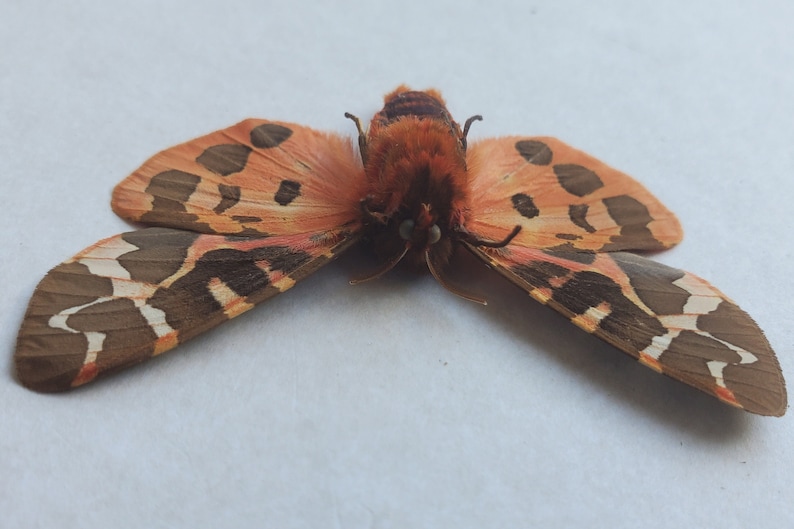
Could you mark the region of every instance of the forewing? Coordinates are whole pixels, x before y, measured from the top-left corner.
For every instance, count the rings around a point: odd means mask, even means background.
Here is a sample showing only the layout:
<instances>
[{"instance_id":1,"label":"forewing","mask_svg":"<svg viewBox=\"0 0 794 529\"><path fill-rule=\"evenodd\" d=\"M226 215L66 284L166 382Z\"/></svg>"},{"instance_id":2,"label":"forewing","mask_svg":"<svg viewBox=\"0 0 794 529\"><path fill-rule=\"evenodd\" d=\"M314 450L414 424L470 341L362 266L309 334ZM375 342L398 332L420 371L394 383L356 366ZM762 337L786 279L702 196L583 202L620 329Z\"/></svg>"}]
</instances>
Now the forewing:
<instances>
[{"instance_id":1,"label":"forewing","mask_svg":"<svg viewBox=\"0 0 794 529\"><path fill-rule=\"evenodd\" d=\"M290 288L296 282L329 261L335 254L355 242L356 236L341 230L327 232L310 240L300 236L257 238L211 235L164 228L149 228L115 236L99 242L51 270L40 283L32 296L18 338L15 360L19 380L27 387L41 391L60 391L81 385L103 375L140 362L169 350L188 339L246 311L258 303Z\"/></svg>"},{"instance_id":2,"label":"forewing","mask_svg":"<svg viewBox=\"0 0 794 529\"><path fill-rule=\"evenodd\" d=\"M271 236L313 233L357 223L360 216L360 202L365 193L363 169L358 155L349 139L290 123L249 119L236 125L170 148L155 155L115 188L112 200L113 211L126 219L147 224L207 233Z\"/></svg>"},{"instance_id":3,"label":"forewing","mask_svg":"<svg viewBox=\"0 0 794 529\"><path fill-rule=\"evenodd\" d=\"M591 251L656 250L672 246L682 239L682 231L677 218L639 183L627 175L556 139L547 137L504 137L473 142L468 149L467 161L470 175L470 213L466 229L482 240L502 241L518 224L523 228L511 244L534 248L554 248Z\"/></svg>"},{"instance_id":4,"label":"forewing","mask_svg":"<svg viewBox=\"0 0 794 529\"><path fill-rule=\"evenodd\" d=\"M750 316L708 282L694 275L630 253L592 253L527 249L511 246L507 248L486 249L467 247L535 299L570 318L573 323L633 356L645 365L715 396L727 403L757 414L779 416L785 414L787 397L784 382L778 361L763 333Z\"/></svg>"}]
</instances>

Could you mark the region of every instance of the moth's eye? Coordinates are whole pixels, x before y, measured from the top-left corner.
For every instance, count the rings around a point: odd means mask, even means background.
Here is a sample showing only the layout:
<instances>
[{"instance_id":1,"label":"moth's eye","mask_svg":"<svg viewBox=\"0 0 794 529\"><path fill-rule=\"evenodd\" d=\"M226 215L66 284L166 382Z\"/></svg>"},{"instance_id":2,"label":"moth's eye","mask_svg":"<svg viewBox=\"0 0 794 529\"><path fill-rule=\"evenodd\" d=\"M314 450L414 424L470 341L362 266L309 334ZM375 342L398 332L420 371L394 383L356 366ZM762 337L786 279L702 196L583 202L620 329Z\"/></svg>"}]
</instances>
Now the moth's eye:
<instances>
[{"instance_id":1,"label":"moth's eye","mask_svg":"<svg viewBox=\"0 0 794 529\"><path fill-rule=\"evenodd\" d=\"M428 233L428 244L434 244L440 240L441 236L441 230L436 223L429 228Z\"/></svg>"},{"instance_id":2,"label":"moth's eye","mask_svg":"<svg viewBox=\"0 0 794 529\"><path fill-rule=\"evenodd\" d=\"M400 223L399 228L399 233L400 237L407 241L411 241L413 236L413 231L415 226L415 222L410 219L406 219Z\"/></svg>"}]
</instances>

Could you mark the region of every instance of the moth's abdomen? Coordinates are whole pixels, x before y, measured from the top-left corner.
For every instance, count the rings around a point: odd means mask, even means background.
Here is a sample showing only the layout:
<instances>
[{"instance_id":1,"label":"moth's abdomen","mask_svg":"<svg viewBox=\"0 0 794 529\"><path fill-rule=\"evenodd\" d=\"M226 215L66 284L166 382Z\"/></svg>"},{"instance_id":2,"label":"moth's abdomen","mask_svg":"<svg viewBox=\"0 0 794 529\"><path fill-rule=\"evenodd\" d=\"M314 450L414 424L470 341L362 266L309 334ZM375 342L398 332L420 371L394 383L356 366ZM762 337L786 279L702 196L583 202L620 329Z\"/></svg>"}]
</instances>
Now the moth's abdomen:
<instances>
[{"instance_id":1,"label":"moth's abdomen","mask_svg":"<svg viewBox=\"0 0 794 529\"><path fill-rule=\"evenodd\" d=\"M384 106L373 118L366 138L367 156L365 171L370 188L368 193L370 210L390 218L397 213L414 219L429 207L432 212L433 222L440 221L446 229L454 218L460 223L458 211L464 207L467 185L466 166L459 127L449 113L439 92L435 90L415 91L402 85L384 97Z\"/></svg>"}]
</instances>

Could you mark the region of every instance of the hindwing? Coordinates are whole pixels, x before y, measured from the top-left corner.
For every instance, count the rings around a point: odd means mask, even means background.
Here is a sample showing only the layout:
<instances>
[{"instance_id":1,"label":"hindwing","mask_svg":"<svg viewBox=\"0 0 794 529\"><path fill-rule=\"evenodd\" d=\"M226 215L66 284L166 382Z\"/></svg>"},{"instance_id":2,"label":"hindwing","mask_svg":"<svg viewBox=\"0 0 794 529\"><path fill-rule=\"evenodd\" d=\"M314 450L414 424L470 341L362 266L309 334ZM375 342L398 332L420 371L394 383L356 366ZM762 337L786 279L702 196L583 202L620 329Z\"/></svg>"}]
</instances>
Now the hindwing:
<instances>
[{"instance_id":1,"label":"hindwing","mask_svg":"<svg viewBox=\"0 0 794 529\"><path fill-rule=\"evenodd\" d=\"M343 226L354 228L360 220L360 201L366 195L363 170L359 157L349 139L291 123L251 119L165 150L153 156L115 188L112 199L113 210L122 217L132 221L205 233L266 236L318 233Z\"/></svg>"},{"instance_id":2,"label":"hindwing","mask_svg":"<svg viewBox=\"0 0 794 529\"><path fill-rule=\"evenodd\" d=\"M590 251L659 250L680 242L683 234L677 218L639 182L583 152L551 137L506 137L480 140L471 144L468 151L470 187L470 220L466 228L484 240L502 241L516 225L523 227L512 243L531 248L555 248Z\"/></svg>"}]
</instances>

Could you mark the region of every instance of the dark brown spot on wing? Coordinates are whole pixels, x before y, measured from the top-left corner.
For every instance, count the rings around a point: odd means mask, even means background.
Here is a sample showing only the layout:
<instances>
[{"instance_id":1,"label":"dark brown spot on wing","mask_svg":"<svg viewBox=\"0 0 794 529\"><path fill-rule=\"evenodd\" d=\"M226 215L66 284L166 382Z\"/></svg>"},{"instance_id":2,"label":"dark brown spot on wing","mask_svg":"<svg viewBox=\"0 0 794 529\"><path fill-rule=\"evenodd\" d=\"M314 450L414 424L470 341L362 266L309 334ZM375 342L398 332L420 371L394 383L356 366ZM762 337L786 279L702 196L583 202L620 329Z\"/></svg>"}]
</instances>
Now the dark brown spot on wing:
<instances>
[{"instance_id":1,"label":"dark brown spot on wing","mask_svg":"<svg viewBox=\"0 0 794 529\"><path fill-rule=\"evenodd\" d=\"M653 220L647 207L636 199L627 194L603 199L604 204L609 214L616 223L621 226L620 235L611 237L611 242L603 247L601 251L616 251L630 249L657 249L663 247L654 237L647 225Z\"/></svg>"},{"instance_id":2,"label":"dark brown spot on wing","mask_svg":"<svg viewBox=\"0 0 794 529\"><path fill-rule=\"evenodd\" d=\"M539 215L539 210L531 197L522 193L512 195L511 199L513 206L523 217L531 219Z\"/></svg>"},{"instance_id":3,"label":"dark brown spot on wing","mask_svg":"<svg viewBox=\"0 0 794 529\"><path fill-rule=\"evenodd\" d=\"M200 235L182 230L174 230L162 228L151 228L122 234L122 239L140 249L123 254L117 260L130 274L132 280L156 285L176 273L183 265L189 248Z\"/></svg>"},{"instance_id":4,"label":"dark brown spot on wing","mask_svg":"<svg viewBox=\"0 0 794 529\"><path fill-rule=\"evenodd\" d=\"M250 216L236 215L232 216L232 220L241 223L254 223L261 222L263 218L255 216Z\"/></svg>"},{"instance_id":5,"label":"dark brown spot on wing","mask_svg":"<svg viewBox=\"0 0 794 529\"><path fill-rule=\"evenodd\" d=\"M584 314L589 308L598 306L604 301L610 306L610 313L600 321L599 328L608 335L613 343L618 342L635 357L652 342L653 336L663 336L667 331L658 319L646 313L623 295L620 285L610 278L599 273L588 271L576 272L564 285L553 291L553 300L577 315Z\"/></svg>"},{"instance_id":6,"label":"dark brown spot on wing","mask_svg":"<svg viewBox=\"0 0 794 529\"><path fill-rule=\"evenodd\" d=\"M523 140L516 142L515 147L519 154L528 162L534 165L548 165L552 159L552 151L545 143L534 140Z\"/></svg>"},{"instance_id":7,"label":"dark brown spot on wing","mask_svg":"<svg viewBox=\"0 0 794 529\"><path fill-rule=\"evenodd\" d=\"M711 387L715 386L715 380L709 369L708 362L713 361L724 362L729 364L741 362L741 358L738 353L721 343L709 337L701 335L689 330L683 330L670 343L667 348L660 356L658 360L666 368L684 374L684 378L695 379L696 383L704 387Z\"/></svg>"},{"instance_id":8,"label":"dark brown spot on wing","mask_svg":"<svg viewBox=\"0 0 794 529\"><path fill-rule=\"evenodd\" d=\"M51 270L39 284L31 301L30 310L36 309L37 313L53 315L65 309L90 303L99 298L113 295L113 286L110 279L92 274L85 265L75 262L61 264Z\"/></svg>"},{"instance_id":9,"label":"dark brown spot on wing","mask_svg":"<svg viewBox=\"0 0 794 529\"><path fill-rule=\"evenodd\" d=\"M582 239L582 236L568 233L558 233L554 236L559 239L571 241L578 240Z\"/></svg>"},{"instance_id":10,"label":"dark brown spot on wing","mask_svg":"<svg viewBox=\"0 0 794 529\"><path fill-rule=\"evenodd\" d=\"M515 266L510 270L535 288L549 288L551 285L550 280L556 278L564 277L571 273L570 270L562 266L548 262L541 262L539 261L528 264Z\"/></svg>"},{"instance_id":11,"label":"dark brown spot on wing","mask_svg":"<svg viewBox=\"0 0 794 529\"><path fill-rule=\"evenodd\" d=\"M768 342L759 328L747 313L733 303L723 300L715 310L698 318L697 327L717 338L733 344L751 352L763 352L771 350Z\"/></svg>"},{"instance_id":12,"label":"dark brown spot on wing","mask_svg":"<svg viewBox=\"0 0 794 529\"><path fill-rule=\"evenodd\" d=\"M201 179L197 175L177 170L168 170L153 176L147 186L146 192L153 196L156 202L159 201L161 205L155 206L161 209L171 209L184 211L184 204L195 191Z\"/></svg>"},{"instance_id":13,"label":"dark brown spot on wing","mask_svg":"<svg viewBox=\"0 0 794 529\"><path fill-rule=\"evenodd\" d=\"M615 261L628 277L631 285L642 302L657 315L674 315L683 314L684 308L690 297L689 292L673 283L686 275L683 271L628 253L620 253L615 256Z\"/></svg>"},{"instance_id":14,"label":"dark brown spot on wing","mask_svg":"<svg viewBox=\"0 0 794 529\"><path fill-rule=\"evenodd\" d=\"M266 247L253 251L256 260L261 261L268 261L270 270L277 270L288 274L312 260L312 256L305 252L299 250L295 250L288 247L273 246L271 247Z\"/></svg>"},{"instance_id":15,"label":"dark brown spot on wing","mask_svg":"<svg viewBox=\"0 0 794 529\"><path fill-rule=\"evenodd\" d=\"M646 206L633 197L626 195L622 195L613 197L602 199L610 215L617 224L621 226L627 226L636 225L645 226L653 220Z\"/></svg>"},{"instance_id":16,"label":"dark brown spot on wing","mask_svg":"<svg viewBox=\"0 0 794 529\"><path fill-rule=\"evenodd\" d=\"M579 197L583 197L603 187L603 183L596 173L591 170L576 164L558 164L552 167L561 186L569 193Z\"/></svg>"},{"instance_id":17,"label":"dark brown spot on wing","mask_svg":"<svg viewBox=\"0 0 794 529\"><path fill-rule=\"evenodd\" d=\"M201 180L199 176L178 170L168 170L153 176L147 187L146 192L152 196L152 210L141 215L140 222L156 225L163 225L175 228L182 228L190 230L213 232L211 228L205 224L198 222L198 215L187 213L185 204L196 189Z\"/></svg>"},{"instance_id":18,"label":"dark brown spot on wing","mask_svg":"<svg viewBox=\"0 0 794 529\"><path fill-rule=\"evenodd\" d=\"M596 254L591 251L578 250L569 242L555 247L544 250L545 254L583 264L592 264L596 258Z\"/></svg>"},{"instance_id":19,"label":"dark brown spot on wing","mask_svg":"<svg viewBox=\"0 0 794 529\"><path fill-rule=\"evenodd\" d=\"M221 196L221 200L213 210L215 213L220 214L237 204L239 202L241 195L241 190L239 186L234 186L223 184L219 184L218 189Z\"/></svg>"},{"instance_id":20,"label":"dark brown spot on wing","mask_svg":"<svg viewBox=\"0 0 794 529\"><path fill-rule=\"evenodd\" d=\"M289 180L284 180L280 182L279 188L275 194L274 199L276 202L282 206L288 205L300 195L301 183Z\"/></svg>"},{"instance_id":21,"label":"dark brown spot on wing","mask_svg":"<svg viewBox=\"0 0 794 529\"><path fill-rule=\"evenodd\" d=\"M234 238L238 237L257 238L263 238L268 237L272 234L249 227L245 227L240 231L237 232L233 235L228 236Z\"/></svg>"},{"instance_id":22,"label":"dark brown spot on wing","mask_svg":"<svg viewBox=\"0 0 794 529\"><path fill-rule=\"evenodd\" d=\"M278 146L289 138L292 134L292 130L286 127L276 124L268 123L255 127L250 134L250 138L253 145L258 148L272 148Z\"/></svg>"},{"instance_id":23,"label":"dark brown spot on wing","mask_svg":"<svg viewBox=\"0 0 794 529\"><path fill-rule=\"evenodd\" d=\"M201 155L196 158L197 162L209 170L220 175L225 176L242 171L245 167L247 163L248 157L252 149L246 145L238 144L228 144L224 145L218 145L207 148Z\"/></svg>"},{"instance_id":24,"label":"dark brown spot on wing","mask_svg":"<svg viewBox=\"0 0 794 529\"><path fill-rule=\"evenodd\" d=\"M131 299L118 298L83 308L68 318L67 323L69 327L81 332L100 332L105 335L101 348L106 351L113 351L113 356L100 354L96 357L100 372L116 370L141 362L153 353L157 336Z\"/></svg>"},{"instance_id":25,"label":"dark brown spot on wing","mask_svg":"<svg viewBox=\"0 0 794 529\"><path fill-rule=\"evenodd\" d=\"M569 217L574 224L579 227L590 233L594 233L597 230L588 222L586 217L589 207L587 204L581 204L577 205L569 205Z\"/></svg>"}]
</instances>

